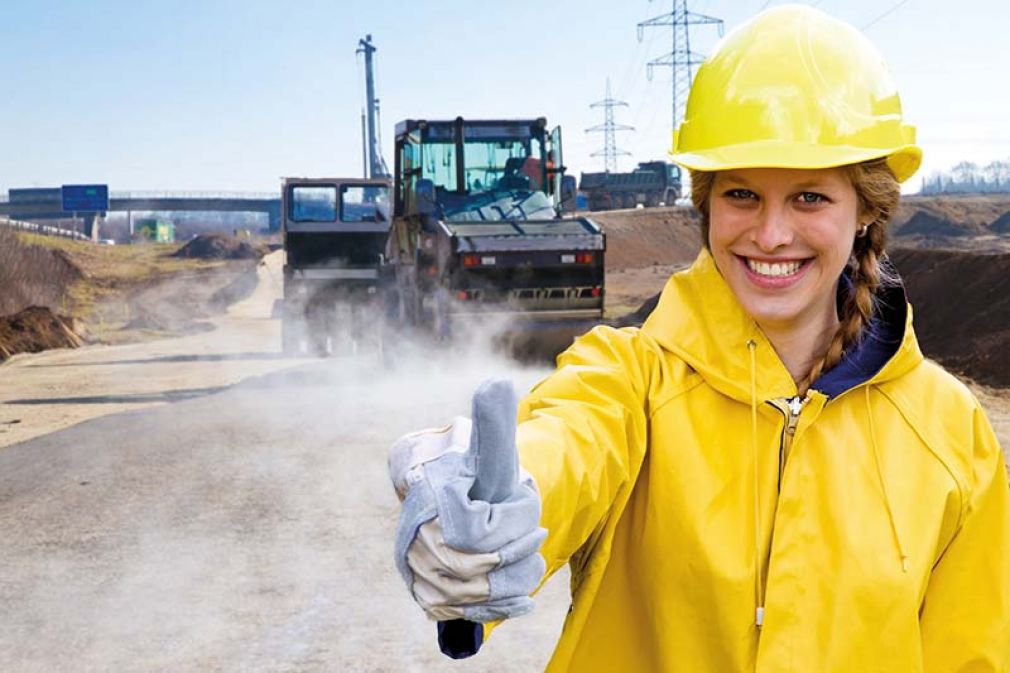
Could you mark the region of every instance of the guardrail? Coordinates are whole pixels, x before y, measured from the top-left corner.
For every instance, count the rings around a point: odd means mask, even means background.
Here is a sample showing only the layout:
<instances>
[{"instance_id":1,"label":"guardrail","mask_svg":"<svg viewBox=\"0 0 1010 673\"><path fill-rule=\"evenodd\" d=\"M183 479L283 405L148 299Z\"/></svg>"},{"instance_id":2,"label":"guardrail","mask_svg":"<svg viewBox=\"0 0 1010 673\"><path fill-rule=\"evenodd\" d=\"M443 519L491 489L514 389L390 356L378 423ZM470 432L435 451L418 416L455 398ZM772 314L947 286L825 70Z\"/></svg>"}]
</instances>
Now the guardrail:
<instances>
[{"instance_id":1,"label":"guardrail","mask_svg":"<svg viewBox=\"0 0 1010 673\"><path fill-rule=\"evenodd\" d=\"M125 191L110 192L110 199L134 199L141 198L145 199L166 198L193 198L210 199L217 198L257 200L268 199L280 199L279 190L275 192L253 192L231 191Z\"/></svg>"},{"instance_id":2,"label":"guardrail","mask_svg":"<svg viewBox=\"0 0 1010 673\"><path fill-rule=\"evenodd\" d=\"M109 194L110 199L159 199L163 198L238 199L258 200L273 199L280 199L279 191L275 192L210 191L114 191ZM23 198L18 203L28 204L47 203L61 203L58 194L56 198L43 196L31 199ZM11 204L8 192L0 190L0 203Z\"/></svg>"},{"instance_id":3,"label":"guardrail","mask_svg":"<svg viewBox=\"0 0 1010 673\"><path fill-rule=\"evenodd\" d=\"M61 237L84 241L91 241L91 239L79 232L49 225L0 218L0 226L35 233L40 235Z\"/></svg>"}]
</instances>

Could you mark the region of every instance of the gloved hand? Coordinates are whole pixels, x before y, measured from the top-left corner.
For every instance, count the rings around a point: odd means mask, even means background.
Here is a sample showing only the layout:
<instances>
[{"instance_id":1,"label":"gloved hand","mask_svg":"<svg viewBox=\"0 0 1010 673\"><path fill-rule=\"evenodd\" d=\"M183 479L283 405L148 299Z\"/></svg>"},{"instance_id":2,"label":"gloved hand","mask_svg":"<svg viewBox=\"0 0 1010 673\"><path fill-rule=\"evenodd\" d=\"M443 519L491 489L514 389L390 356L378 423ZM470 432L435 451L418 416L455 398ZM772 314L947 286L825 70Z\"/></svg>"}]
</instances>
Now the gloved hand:
<instances>
[{"instance_id":1,"label":"gloved hand","mask_svg":"<svg viewBox=\"0 0 1010 673\"><path fill-rule=\"evenodd\" d=\"M433 620L465 619L474 622L488 622L526 614L534 608L530 595L544 574L546 564L538 552L547 532L539 526L540 498L532 477L520 473L515 442L517 399L508 380L490 380L481 385L473 397L472 421L459 417L447 428L417 432L400 438L390 450L389 468L394 487L403 503L398 526L395 550L397 566L414 598Z\"/></svg>"}]
</instances>

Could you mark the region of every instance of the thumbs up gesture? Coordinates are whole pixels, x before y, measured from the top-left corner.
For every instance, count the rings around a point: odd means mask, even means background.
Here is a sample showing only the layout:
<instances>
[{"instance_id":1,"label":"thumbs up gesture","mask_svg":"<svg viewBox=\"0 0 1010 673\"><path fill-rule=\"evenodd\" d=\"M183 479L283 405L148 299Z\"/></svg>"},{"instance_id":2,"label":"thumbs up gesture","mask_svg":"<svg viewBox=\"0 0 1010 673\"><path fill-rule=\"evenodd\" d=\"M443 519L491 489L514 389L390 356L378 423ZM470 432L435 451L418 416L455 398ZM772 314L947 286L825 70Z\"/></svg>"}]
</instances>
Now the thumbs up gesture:
<instances>
[{"instance_id":1,"label":"thumbs up gesture","mask_svg":"<svg viewBox=\"0 0 1010 673\"><path fill-rule=\"evenodd\" d=\"M531 476L521 474L515 442L517 400L510 381L493 379L482 384L473 397L472 419L458 418L447 428L417 432L400 438L391 448L389 460L390 476L402 503L395 548L397 566L414 598L432 619L488 622L527 614L534 606L529 596L542 578L546 566L538 551L547 531L539 527L540 498Z\"/></svg>"}]
</instances>

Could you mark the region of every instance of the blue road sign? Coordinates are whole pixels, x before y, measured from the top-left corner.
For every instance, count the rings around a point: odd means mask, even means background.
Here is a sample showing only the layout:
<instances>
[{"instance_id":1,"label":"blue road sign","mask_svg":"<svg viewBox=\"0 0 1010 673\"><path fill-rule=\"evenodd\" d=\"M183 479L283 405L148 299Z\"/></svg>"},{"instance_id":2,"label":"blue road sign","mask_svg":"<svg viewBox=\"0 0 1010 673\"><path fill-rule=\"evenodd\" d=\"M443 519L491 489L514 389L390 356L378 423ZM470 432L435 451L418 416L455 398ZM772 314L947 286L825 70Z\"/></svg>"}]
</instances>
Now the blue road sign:
<instances>
[{"instance_id":1,"label":"blue road sign","mask_svg":"<svg viewBox=\"0 0 1010 673\"><path fill-rule=\"evenodd\" d=\"M93 185L65 185L61 186L62 208L64 212L104 212L109 210L109 203L108 186L103 184Z\"/></svg>"}]
</instances>

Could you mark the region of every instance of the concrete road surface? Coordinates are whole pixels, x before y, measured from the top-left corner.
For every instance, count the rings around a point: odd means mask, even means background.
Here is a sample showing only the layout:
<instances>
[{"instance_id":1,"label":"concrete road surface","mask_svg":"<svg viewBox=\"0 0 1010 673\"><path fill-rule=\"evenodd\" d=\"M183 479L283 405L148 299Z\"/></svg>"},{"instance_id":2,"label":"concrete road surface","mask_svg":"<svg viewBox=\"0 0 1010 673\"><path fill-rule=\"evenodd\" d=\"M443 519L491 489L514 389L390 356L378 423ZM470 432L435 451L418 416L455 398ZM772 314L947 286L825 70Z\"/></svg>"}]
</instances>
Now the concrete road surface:
<instances>
[{"instance_id":1,"label":"concrete road surface","mask_svg":"<svg viewBox=\"0 0 1010 673\"><path fill-rule=\"evenodd\" d=\"M175 339L113 347L98 346L17 356L0 368L0 496L0 672L29 671L487 671L541 671L555 642L568 604L567 577L555 577L542 592L536 614L501 627L479 655L463 665L437 653L435 628L412 602L392 561L392 543L398 507L384 467L388 447L398 435L469 413L469 395L485 376L510 372L523 387L543 375L478 352L433 353L431 348L394 348L397 367L392 371L373 359L290 360L279 356L279 321L270 319L272 303L281 293L279 253L259 268L259 283L253 294L213 322L213 331Z\"/></svg>"},{"instance_id":2,"label":"concrete road surface","mask_svg":"<svg viewBox=\"0 0 1010 673\"><path fill-rule=\"evenodd\" d=\"M0 451L0 671L542 671L568 608L567 577L555 577L541 593L536 614L502 626L479 655L464 666L437 653L434 627L413 604L392 562L391 548L398 507L384 467L387 448L399 434L468 413L469 394L484 376L514 367L485 357L418 358L390 372L369 359L332 359L250 379L230 389L157 407L107 416ZM512 371L524 386L543 372Z\"/></svg>"}]
</instances>

